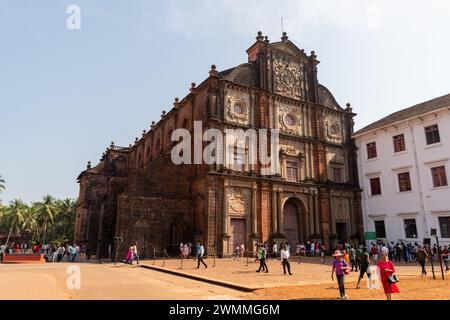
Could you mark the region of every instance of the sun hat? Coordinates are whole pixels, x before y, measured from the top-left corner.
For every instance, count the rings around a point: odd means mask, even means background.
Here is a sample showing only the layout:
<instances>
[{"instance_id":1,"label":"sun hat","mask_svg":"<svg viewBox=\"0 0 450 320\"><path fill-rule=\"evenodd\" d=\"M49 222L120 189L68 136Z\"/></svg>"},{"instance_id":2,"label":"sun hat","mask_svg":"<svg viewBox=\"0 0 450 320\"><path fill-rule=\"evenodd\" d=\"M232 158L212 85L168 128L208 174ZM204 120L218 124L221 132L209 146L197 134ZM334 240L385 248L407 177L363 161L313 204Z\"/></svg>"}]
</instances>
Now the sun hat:
<instances>
[{"instance_id":1,"label":"sun hat","mask_svg":"<svg viewBox=\"0 0 450 320\"><path fill-rule=\"evenodd\" d=\"M343 254L338 250L337 250L331 255L335 257L339 256L343 256Z\"/></svg>"}]
</instances>

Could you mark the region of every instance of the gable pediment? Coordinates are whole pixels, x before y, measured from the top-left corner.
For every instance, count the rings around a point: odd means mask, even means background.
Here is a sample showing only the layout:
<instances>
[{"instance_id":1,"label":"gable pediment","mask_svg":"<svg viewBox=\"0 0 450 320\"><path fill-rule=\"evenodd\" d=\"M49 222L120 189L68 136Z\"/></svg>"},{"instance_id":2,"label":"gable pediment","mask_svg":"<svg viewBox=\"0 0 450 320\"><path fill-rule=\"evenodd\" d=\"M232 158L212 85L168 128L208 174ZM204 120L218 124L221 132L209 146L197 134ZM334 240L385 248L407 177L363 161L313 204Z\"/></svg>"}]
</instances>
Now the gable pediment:
<instances>
[{"instance_id":1,"label":"gable pediment","mask_svg":"<svg viewBox=\"0 0 450 320\"><path fill-rule=\"evenodd\" d=\"M289 40L287 41L275 42L270 44L271 48L288 54L296 57L304 59L308 59L308 57L303 50L300 49L294 44Z\"/></svg>"}]
</instances>

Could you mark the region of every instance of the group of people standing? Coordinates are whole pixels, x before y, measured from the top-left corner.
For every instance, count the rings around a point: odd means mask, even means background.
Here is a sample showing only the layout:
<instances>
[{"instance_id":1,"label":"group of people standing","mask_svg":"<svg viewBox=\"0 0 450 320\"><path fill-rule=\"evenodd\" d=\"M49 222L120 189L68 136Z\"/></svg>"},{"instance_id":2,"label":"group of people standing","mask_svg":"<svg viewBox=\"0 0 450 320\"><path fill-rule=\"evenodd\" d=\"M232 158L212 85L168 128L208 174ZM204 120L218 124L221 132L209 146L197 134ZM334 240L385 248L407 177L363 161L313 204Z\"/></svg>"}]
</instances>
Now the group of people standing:
<instances>
[{"instance_id":1,"label":"group of people standing","mask_svg":"<svg viewBox=\"0 0 450 320\"><path fill-rule=\"evenodd\" d=\"M86 259L90 259L90 251L82 244L42 244L38 242L30 243L25 241L23 242L14 242L10 244L4 244L0 243L0 260L3 261L3 254L44 254L44 258L46 262L74 262L85 261Z\"/></svg>"},{"instance_id":2,"label":"group of people standing","mask_svg":"<svg viewBox=\"0 0 450 320\"><path fill-rule=\"evenodd\" d=\"M387 300L391 300L394 293L400 293L396 283L398 279L395 275L395 268L393 262L389 260L389 250L386 246L381 249L380 260L376 262L377 272L385 293ZM350 250L347 246L345 249L336 249L332 255L334 259L332 266L332 273L331 277L334 282L334 275L338 283L340 298L344 300L348 299L345 290L345 276L355 269L351 267L349 262L350 258L348 251L355 250L351 245ZM360 281L366 273L370 281L372 271L370 267L370 258L366 247L363 247L359 262L360 263L355 266L360 268L360 273L358 278L357 289L360 289Z\"/></svg>"}]
</instances>

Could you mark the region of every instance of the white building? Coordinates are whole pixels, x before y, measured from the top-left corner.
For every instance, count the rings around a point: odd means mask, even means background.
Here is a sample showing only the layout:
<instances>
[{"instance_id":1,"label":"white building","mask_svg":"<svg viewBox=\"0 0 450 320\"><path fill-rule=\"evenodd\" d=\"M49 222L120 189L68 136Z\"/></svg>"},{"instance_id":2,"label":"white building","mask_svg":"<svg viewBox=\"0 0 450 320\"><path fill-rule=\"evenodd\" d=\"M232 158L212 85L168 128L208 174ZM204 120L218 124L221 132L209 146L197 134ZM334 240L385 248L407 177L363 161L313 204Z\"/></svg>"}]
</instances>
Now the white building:
<instances>
[{"instance_id":1,"label":"white building","mask_svg":"<svg viewBox=\"0 0 450 320\"><path fill-rule=\"evenodd\" d=\"M394 113L365 127L353 134L358 150L358 168L360 185L363 189L362 202L365 231L375 231L378 239L396 242L417 242L422 243L424 238L432 238L432 243L435 243L435 237L430 235L430 229L435 228L439 237L439 244L450 244L450 94L443 96Z\"/></svg>"}]
</instances>

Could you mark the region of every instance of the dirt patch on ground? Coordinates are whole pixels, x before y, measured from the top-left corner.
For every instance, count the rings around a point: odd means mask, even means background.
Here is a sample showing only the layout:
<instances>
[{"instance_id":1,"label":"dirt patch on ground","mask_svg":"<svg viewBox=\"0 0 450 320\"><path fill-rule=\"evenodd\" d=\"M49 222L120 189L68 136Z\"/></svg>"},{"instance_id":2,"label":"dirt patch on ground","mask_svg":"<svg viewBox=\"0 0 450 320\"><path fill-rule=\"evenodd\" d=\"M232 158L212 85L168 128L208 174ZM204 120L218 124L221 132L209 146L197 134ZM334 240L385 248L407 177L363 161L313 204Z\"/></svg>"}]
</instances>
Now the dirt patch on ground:
<instances>
[{"instance_id":1,"label":"dirt patch on ground","mask_svg":"<svg viewBox=\"0 0 450 320\"><path fill-rule=\"evenodd\" d=\"M400 293L393 296L395 300L450 300L450 274L444 281L440 277L434 281L431 276L425 277L417 277L403 278L398 285ZM294 299L328 300L338 299L339 293L337 283L335 284L328 284L306 285L294 287L281 287L256 290L250 298L259 299L287 300ZM361 289L356 289L356 283L352 281L346 282L346 292L351 300L382 300L386 299L383 289L374 289L370 290L366 286L364 279L361 283Z\"/></svg>"}]
</instances>

